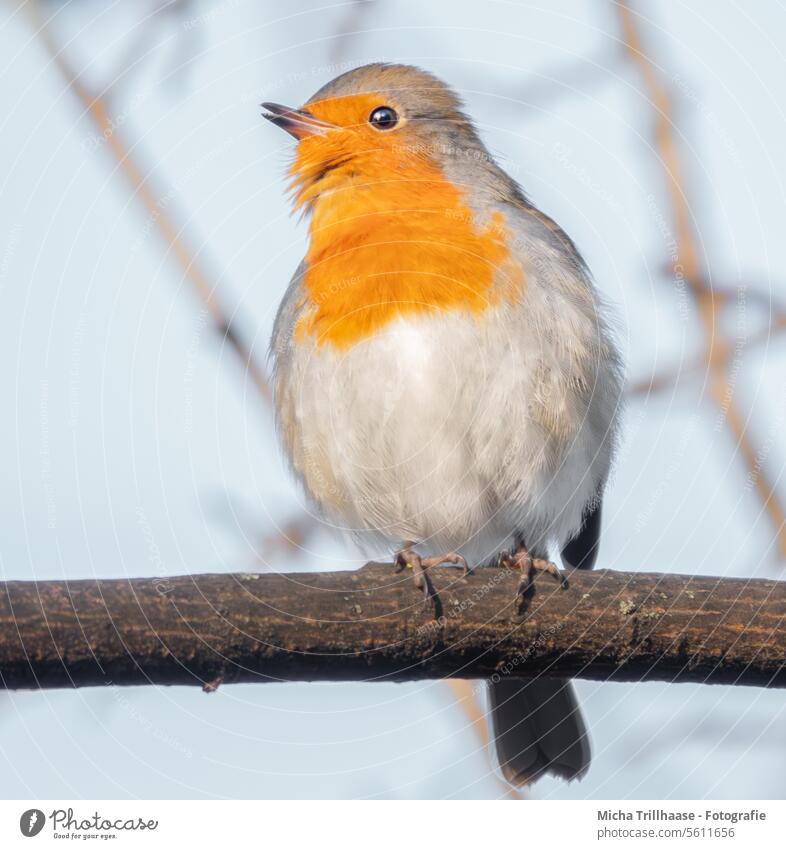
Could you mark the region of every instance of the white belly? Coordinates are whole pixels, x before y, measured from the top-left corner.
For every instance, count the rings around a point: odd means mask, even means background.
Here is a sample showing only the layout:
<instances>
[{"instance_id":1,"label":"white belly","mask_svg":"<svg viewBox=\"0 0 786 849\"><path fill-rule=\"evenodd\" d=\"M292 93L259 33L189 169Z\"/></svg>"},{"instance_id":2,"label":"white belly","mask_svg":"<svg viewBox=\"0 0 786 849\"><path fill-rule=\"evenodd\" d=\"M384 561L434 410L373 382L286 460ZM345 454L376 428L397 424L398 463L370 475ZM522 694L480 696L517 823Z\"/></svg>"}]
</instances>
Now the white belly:
<instances>
[{"instance_id":1,"label":"white belly","mask_svg":"<svg viewBox=\"0 0 786 849\"><path fill-rule=\"evenodd\" d=\"M401 319L346 351L295 345L277 371L276 391L281 435L293 466L308 493L330 521L355 534L366 548L389 549L405 540L417 541L424 551L460 550L475 563L508 545L512 535L520 532L530 547L565 541L579 528L583 510L608 472L612 402L596 410L600 394L578 388L586 381L597 388L605 373L596 360L584 365L574 345L566 367L566 350L540 340L520 321L489 311L479 321L462 314Z\"/></svg>"}]
</instances>

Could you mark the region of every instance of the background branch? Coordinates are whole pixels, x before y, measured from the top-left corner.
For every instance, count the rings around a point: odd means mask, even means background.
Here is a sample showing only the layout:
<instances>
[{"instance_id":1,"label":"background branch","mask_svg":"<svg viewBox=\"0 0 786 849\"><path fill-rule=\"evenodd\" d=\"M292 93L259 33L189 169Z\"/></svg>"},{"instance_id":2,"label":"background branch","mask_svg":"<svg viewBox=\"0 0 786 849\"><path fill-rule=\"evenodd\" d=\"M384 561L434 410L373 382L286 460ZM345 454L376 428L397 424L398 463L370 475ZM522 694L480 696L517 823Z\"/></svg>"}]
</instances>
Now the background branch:
<instances>
[{"instance_id":1,"label":"background branch","mask_svg":"<svg viewBox=\"0 0 786 849\"><path fill-rule=\"evenodd\" d=\"M667 195L680 266L700 319L707 396L722 416L760 500L771 521L779 556L786 560L786 513L774 481L762 465L758 451L749 434L751 415L743 409L737 396L735 382L730 373L729 365L736 341L722 328L721 311L728 302L727 291L717 290L707 267L707 258L702 248L694 204L685 178L680 144L681 136L674 120L674 99L662 73L645 48L639 31L641 14L633 10L628 0L615 0L614 7L617 12L625 52L631 65L636 68L652 113L652 144ZM767 299L771 313L764 337L767 342L784 330L785 318L778 305ZM633 393L665 388L670 382L661 378L631 387ZM740 357L741 347L735 354Z\"/></svg>"}]
</instances>

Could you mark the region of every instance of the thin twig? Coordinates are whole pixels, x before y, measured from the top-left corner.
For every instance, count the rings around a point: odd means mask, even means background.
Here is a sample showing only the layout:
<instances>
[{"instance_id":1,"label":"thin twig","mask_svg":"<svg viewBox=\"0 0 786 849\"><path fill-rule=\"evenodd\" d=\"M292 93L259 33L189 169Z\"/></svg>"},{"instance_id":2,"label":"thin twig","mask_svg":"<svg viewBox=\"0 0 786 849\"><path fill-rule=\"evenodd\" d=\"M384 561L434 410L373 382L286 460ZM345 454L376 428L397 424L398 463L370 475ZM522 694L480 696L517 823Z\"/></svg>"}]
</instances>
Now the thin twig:
<instances>
[{"instance_id":1,"label":"thin twig","mask_svg":"<svg viewBox=\"0 0 786 849\"><path fill-rule=\"evenodd\" d=\"M235 323L223 307L217 294L217 284L212 281L203 264L191 250L184 233L184 228L177 226L173 203L162 204L157 200L162 195L154 190L150 170L138 164L143 158L138 141L133 145L135 155L131 156L131 146L125 142L122 130L111 118L109 110L102 97L90 91L55 40L48 25L39 12L37 3L29 0L24 5L39 39L46 49L51 61L61 74L68 88L80 102L85 114L92 122L99 136L105 139L108 150L115 159L133 194L143 205L161 239L181 267L184 277L208 311L216 329L236 353L260 396L269 402L270 392L265 376L237 331Z\"/></svg>"},{"instance_id":2,"label":"thin twig","mask_svg":"<svg viewBox=\"0 0 786 849\"><path fill-rule=\"evenodd\" d=\"M762 465L747 430L747 422L734 395L734 386L729 377L728 365L733 345L724 331L720 319L720 313L726 298L716 293L705 271L693 226L692 210L688 198L673 115L673 106L669 92L650 57L645 53L638 29L637 17L626 0L614 0L622 32L626 55L639 72L653 111L653 136L669 201L680 261L689 290L697 307L703 334L704 349L703 360L709 383L709 397L723 415L749 473L749 477L772 523L781 557L786 558L786 514L771 480ZM780 329L783 317L778 315L768 328L770 334ZM737 356L741 353L737 345Z\"/></svg>"},{"instance_id":3,"label":"thin twig","mask_svg":"<svg viewBox=\"0 0 786 849\"><path fill-rule=\"evenodd\" d=\"M462 679L451 679L446 682L454 698L466 717L484 752L489 752L488 719L481 709L481 703L474 690L474 686L470 681ZM515 788L506 781L494 773L495 778L504 796L512 800L520 800L526 798L526 791Z\"/></svg>"}]
</instances>

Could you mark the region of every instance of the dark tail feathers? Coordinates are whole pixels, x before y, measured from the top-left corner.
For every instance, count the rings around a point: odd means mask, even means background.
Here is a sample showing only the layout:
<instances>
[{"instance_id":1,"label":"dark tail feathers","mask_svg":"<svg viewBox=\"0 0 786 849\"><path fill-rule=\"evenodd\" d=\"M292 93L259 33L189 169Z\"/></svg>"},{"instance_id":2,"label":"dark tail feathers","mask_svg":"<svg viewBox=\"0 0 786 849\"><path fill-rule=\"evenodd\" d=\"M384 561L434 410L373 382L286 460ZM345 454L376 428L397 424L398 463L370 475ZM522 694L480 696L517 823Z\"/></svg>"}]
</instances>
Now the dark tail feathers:
<instances>
[{"instance_id":1,"label":"dark tail feathers","mask_svg":"<svg viewBox=\"0 0 786 849\"><path fill-rule=\"evenodd\" d=\"M497 757L504 776L512 785L528 784L547 774L570 780L583 777L589 767L591 757L589 739L571 683L567 680L542 678L534 679L507 679L489 682L490 713Z\"/></svg>"}]
</instances>

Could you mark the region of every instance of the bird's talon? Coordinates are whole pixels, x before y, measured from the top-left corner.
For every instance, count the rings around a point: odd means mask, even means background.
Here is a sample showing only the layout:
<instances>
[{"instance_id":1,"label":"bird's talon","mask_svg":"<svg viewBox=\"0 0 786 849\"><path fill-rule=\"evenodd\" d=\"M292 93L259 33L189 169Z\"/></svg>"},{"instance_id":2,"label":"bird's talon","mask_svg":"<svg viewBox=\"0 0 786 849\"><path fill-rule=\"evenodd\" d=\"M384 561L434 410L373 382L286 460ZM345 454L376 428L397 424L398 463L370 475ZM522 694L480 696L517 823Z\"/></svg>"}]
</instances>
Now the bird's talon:
<instances>
[{"instance_id":1,"label":"bird's talon","mask_svg":"<svg viewBox=\"0 0 786 849\"><path fill-rule=\"evenodd\" d=\"M535 572L545 572L554 577L563 590L568 589L568 579L557 567L554 563L544 558L532 557L525 548L521 548L512 555L502 554L500 558L500 562L519 568L521 572L521 577L517 587L516 598L522 601L530 593L534 586L533 577Z\"/></svg>"},{"instance_id":2,"label":"bird's talon","mask_svg":"<svg viewBox=\"0 0 786 849\"><path fill-rule=\"evenodd\" d=\"M421 568L420 570L413 569L413 577L416 588L422 592L423 596L423 602L424 607L429 608L436 606L436 592L430 579L425 571Z\"/></svg>"},{"instance_id":3,"label":"bird's talon","mask_svg":"<svg viewBox=\"0 0 786 849\"><path fill-rule=\"evenodd\" d=\"M500 568L516 569L520 568L516 556L508 551L502 551L497 555L496 566Z\"/></svg>"},{"instance_id":4,"label":"bird's talon","mask_svg":"<svg viewBox=\"0 0 786 849\"><path fill-rule=\"evenodd\" d=\"M428 606L433 605L435 609L439 606L438 597L426 570L432 567L447 563L462 566L462 578L472 573L472 572L465 558L458 553L450 552L446 554L427 557L422 557L412 550L413 543L407 543L396 552L394 561L397 573L408 567L413 570L413 581L417 589L424 593L424 603Z\"/></svg>"}]
</instances>

